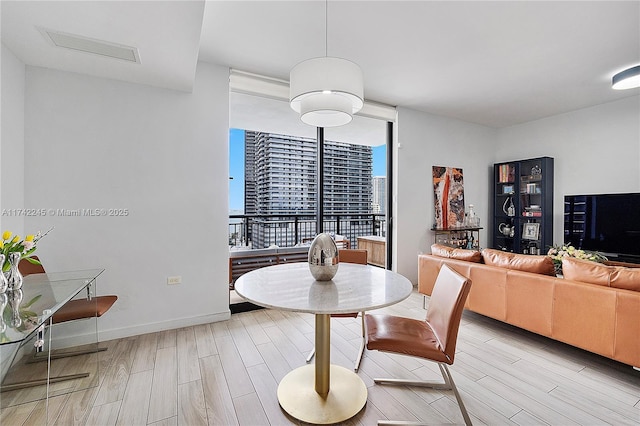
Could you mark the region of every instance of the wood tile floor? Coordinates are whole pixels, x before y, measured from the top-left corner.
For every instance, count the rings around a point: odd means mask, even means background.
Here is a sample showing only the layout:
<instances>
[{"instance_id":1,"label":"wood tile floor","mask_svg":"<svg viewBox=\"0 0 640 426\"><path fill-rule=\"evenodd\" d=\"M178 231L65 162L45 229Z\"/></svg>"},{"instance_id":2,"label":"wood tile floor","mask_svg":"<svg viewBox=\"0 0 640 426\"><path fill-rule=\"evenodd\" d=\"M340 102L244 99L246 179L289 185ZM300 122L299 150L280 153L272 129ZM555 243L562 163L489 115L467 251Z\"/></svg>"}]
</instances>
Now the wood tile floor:
<instances>
[{"instance_id":1,"label":"wood tile floor","mask_svg":"<svg viewBox=\"0 0 640 426\"><path fill-rule=\"evenodd\" d=\"M259 310L234 315L227 321L104 342L110 348L102 355L100 385L91 389L50 398L47 414L43 400L4 409L0 420L2 425L220 425L280 425L299 424L281 411L276 398L278 381L292 369L302 365L313 344L313 315ZM499 425L508 424L549 425L640 425L640 373L633 368L465 311L458 341L458 352L451 370L474 424ZM368 402L364 409L346 425L375 425L378 419L411 420L432 424L462 423L462 417L451 392L374 385L372 377L391 377L439 379L437 365L415 359L366 351L359 374L369 388ZM359 346L359 319L332 319L332 362L350 368ZM383 310L392 314L424 318L421 295L414 293L408 300Z\"/></svg>"}]
</instances>

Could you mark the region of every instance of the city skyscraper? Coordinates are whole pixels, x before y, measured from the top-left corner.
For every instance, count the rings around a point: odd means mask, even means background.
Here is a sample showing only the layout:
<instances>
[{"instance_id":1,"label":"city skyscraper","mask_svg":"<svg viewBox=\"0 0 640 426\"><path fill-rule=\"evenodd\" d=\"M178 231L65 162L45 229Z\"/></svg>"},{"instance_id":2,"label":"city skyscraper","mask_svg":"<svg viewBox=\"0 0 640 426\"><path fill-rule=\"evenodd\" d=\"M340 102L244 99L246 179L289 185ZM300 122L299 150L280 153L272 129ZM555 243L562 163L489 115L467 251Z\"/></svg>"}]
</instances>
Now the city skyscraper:
<instances>
[{"instance_id":1,"label":"city skyscraper","mask_svg":"<svg viewBox=\"0 0 640 426\"><path fill-rule=\"evenodd\" d=\"M257 221L250 233L254 248L263 247L277 228L277 233L289 243L294 243L293 229L289 232L287 223L279 219L278 215L302 214L311 216L315 215L317 187L315 172L317 159L315 139L251 131L245 131L245 214L253 214L269 216ZM324 204L325 218L334 215L364 215L372 213L372 148L368 146L326 141L324 145Z\"/></svg>"},{"instance_id":2,"label":"city skyscraper","mask_svg":"<svg viewBox=\"0 0 640 426\"><path fill-rule=\"evenodd\" d=\"M386 212L387 199L386 198L386 176L375 176L372 180L372 212L375 214L385 214Z\"/></svg>"},{"instance_id":3,"label":"city skyscraper","mask_svg":"<svg viewBox=\"0 0 640 426\"><path fill-rule=\"evenodd\" d=\"M256 132L245 132L245 163L244 167L245 173L245 183L244 192L245 196L244 200L245 214L255 214L257 211L257 206L255 172L255 149L256 145L255 140Z\"/></svg>"}]
</instances>

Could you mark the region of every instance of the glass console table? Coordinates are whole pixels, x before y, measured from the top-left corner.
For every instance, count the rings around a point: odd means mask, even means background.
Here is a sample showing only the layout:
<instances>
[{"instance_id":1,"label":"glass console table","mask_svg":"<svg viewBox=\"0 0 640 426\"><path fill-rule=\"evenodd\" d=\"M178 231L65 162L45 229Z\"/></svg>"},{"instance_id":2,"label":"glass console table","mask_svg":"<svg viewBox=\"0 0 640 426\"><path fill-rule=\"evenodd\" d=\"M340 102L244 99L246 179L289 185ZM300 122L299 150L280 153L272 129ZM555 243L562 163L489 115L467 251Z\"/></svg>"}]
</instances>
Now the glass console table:
<instances>
[{"instance_id":1,"label":"glass console table","mask_svg":"<svg viewBox=\"0 0 640 426\"><path fill-rule=\"evenodd\" d=\"M72 324L75 332L84 336L91 336L87 345L85 337L82 348L91 353L72 357L58 357L59 350L63 356L66 349L55 350L57 355L53 355L52 349L57 347L58 328L72 325L65 323L53 324L53 315L66 303L73 299L83 297L92 300L95 290L97 278L105 269L87 270L27 275L24 279L22 289L0 294L0 378L1 384L0 409L96 386L98 382L97 318L72 322L82 324L81 328L76 324Z\"/></svg>"}]
</instances>

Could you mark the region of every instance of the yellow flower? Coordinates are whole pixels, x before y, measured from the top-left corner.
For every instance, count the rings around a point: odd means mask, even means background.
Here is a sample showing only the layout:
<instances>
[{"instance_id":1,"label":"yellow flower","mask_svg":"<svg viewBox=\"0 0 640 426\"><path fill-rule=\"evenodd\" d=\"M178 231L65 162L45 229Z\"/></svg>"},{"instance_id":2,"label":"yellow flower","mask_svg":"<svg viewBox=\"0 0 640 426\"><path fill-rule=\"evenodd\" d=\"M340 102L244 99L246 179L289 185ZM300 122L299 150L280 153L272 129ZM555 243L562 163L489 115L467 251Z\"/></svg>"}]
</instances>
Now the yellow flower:
<instances>
[{"instance_id":1,"label":"yellow flower","mask_svg":"<svg viewBox=\"0 0 640 426\"><path fill-rule=\"evenodd\" d=\"M1 239L0 242L0 249L4 248L4 243Z\"/></svg>"},{"instance_id":2,"label":"yellow flower","mask_svg":"<svg viewBox=\"0 0 640 426\"><path fill-rule=\"evenodd\" d=\"M9 240L11 238L12 234L13 233L9 231L5 231L2 235L2 239L5 240Z\"/></svg>"},{"instance_id":3,"label":"yellow flower","mask_svg":"<svg viewBox=\"0 0 640 426\"><path fill-rule=\"evenodd\" d=\"M25 237L25 241L33 241L34 239L34 235L28 235Z\"/></svg>"},{"instance_id":4,"label":"yellow flower","mask_svg":"<svg viewBox=\"0 0 640 426\"><path fill-rule=\"evenodd\" d=\"M13 238L12 242L15 243L19 242L20 241L20 237L17 235Z\"/></svg>"}]
</instances>

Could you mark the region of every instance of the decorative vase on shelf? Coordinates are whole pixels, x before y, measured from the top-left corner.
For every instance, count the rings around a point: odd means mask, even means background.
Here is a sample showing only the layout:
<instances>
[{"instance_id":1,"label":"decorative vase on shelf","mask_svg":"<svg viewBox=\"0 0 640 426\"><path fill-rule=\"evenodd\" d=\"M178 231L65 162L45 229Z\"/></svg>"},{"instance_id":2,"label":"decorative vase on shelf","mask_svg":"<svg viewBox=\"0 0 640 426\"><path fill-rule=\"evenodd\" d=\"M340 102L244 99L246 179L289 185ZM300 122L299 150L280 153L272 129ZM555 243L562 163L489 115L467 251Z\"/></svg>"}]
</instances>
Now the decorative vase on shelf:
<instances>
[{"instance_id":1,"label":"decorative vase on shelf","mask_svg":"<svg viewBox=\"0 0 640 426\"><path fill-rule=\"evenodd\" d=\"M8 284L7 279L4 273L0 273L0 294L1 294L5 293L8 288ZM3 264L4 265L5 258L6 258L4 254L0 254L0 266L1 268Z\"/></svg>"},{"instance_id":2,"label":"decorative vase on shelf","mask_svg":"<svg viewBox=\"0 0 640 426\"><path fill-rule=\"evenodd\" d=\"M9 255L10 270L5 273L8 286L8 290L17 290L21 289L23 282L23 277L18 268L18 265L21 258L21 253L17 252L11 252Z\"/></svg>"},{"instance_id":3,"label":"decorative vase on shelf","mask_svg":"<svg viewBox=\"0 0 640 426\"><path fill-rule=\"evenodd\" d=\"M479 227L480 221L480 219L476 214L474 210L474 205L470 203L467 217L467 221L466 225L470 227Z\"/></svg>"},{"instance_id":4,"label":"decorative vase on shelf","mask_svg":"<svg viewBox=\"0 0 640 426\"><path fill-rule=\"evenodd\" d=\"M313 277L318 281L331 281L337 272L339 263L338 249L331 235L327 233L322 233L315 237L309 249L308 259L310 271Z\"/></svg>"}]
</instances>

